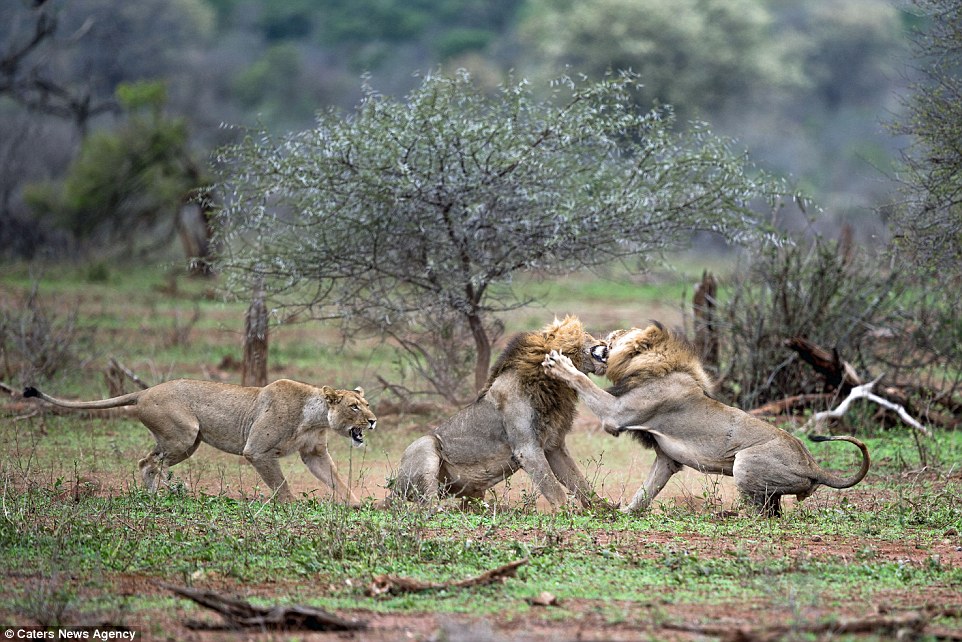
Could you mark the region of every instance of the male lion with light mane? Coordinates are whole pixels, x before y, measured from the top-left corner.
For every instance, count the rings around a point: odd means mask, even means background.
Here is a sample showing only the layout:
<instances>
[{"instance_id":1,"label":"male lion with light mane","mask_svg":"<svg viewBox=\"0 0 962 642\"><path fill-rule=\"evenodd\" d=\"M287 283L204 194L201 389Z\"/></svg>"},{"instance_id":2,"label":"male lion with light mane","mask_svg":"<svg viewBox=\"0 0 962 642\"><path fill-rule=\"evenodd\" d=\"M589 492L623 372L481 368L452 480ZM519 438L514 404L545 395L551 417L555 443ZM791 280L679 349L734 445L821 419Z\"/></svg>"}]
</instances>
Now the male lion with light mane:
<instances>
[{"instance_id":1,"label":"male lion with light mane","mask_svg":"<svg viewBox=\"0 0 962 642\"><path fill-rule=\"evenodd\" d=\"M354 446L363 446L363 430L376 428L376 418L363 395L363 389L337 390L329 386L317 387L289 380L279 380L263 387L246 387L210 381L180 379L162 383L144 390L101 401L71 401L54 398L31 387L24 389L23 397L36 397L62 408L91 410L133 406L133 414L154 436L156 445L152 452L138 463L147 488L155 492L159 477L165 476L165 469L189 458L203 442L225 452L244 456L254 467L273 492L279 502L293 499L277 459L297 451L312 474L333 490L337 498L355 504L359 501L339 476L327 447L328 429L351 439Z\"/></svg>"},{"instance_id":2,"label":"male lion with light mane","mask_svg":"<svg viewBox=\"0 0 962 642\"><path fill-rule=\"evenodd\" d=\"M565 440L572 428L576 413L577 395L567 385L546 375L540 366L545 353L552 350L567 357L579 373L605 374L607 346L587 333L577 318L570 316L545 326L541 331L521 333L511 340L491 370L486 385L474 402L440 425L433 432L414 441L404 452L397 475L389 484L392 490L387 503L399 498L429 503L449 495L462 498L482 498L487 490L522 468L528 473L537 489L556 508L568 499L566 490L574 494L585 507L600 501L567 450Z\"/></svg>"},{"instance_id":3,"label":"male lion with light mane","mask_svg":"<svg viewBox=\"0 0 962 642\"><path fill-rule=\"evenodd\" d=\"M822 484L837 489L852 487L866 476L871 461L865 444L851 436L809 437L815 441L850 441L862 451L862 462L859 471L847 479L821 469L798 438L741 410L711 398L711 382L689 344L657 323L646 328L615 331L607 337L609 348L607 375L614 385L609 391L602 390L571 364L567 357L552 350L542 362L545 372L573 387L609 433L617 435L626 430L643 444L654 449L656 457L646 481L623 511L639 511L647 508L674 473L687 466L705 473L732 476L744 498L768 516L780 516L782 495L794 495L801 501Z\"/></svg>"}]
</instances>

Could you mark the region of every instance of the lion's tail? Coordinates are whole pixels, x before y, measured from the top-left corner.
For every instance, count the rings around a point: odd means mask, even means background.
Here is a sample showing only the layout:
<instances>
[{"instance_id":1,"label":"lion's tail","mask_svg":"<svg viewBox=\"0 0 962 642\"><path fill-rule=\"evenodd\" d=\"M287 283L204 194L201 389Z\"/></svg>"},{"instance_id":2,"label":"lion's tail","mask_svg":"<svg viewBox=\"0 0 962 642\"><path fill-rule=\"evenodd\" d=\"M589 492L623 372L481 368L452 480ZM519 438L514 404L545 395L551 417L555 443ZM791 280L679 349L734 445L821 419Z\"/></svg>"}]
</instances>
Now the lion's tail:
<instances>
[{"instance_id":1,"label":"lion's tail","mask_svg":"<svg viewBox=\"0 0 962 642\"><path fill-rule=\"evenodd\" d=\"M26 387L23 392L23 397L28 398L35 397L57 406L72 409L90 410L105 409L127 406L136 404L142 391L135 392L120 396L103 400L91 401L72 401L59 399L48 395L33 387Z\"/></svg>"},{"instance_id":2,"label":"lion's tail","mask_svg":"<svg viewBox=\"0 0 962 642\"><path fill-rule=\"evenodd\" d=\"M848 436L824 436L810 435L809 439L816 442L835 441L846 441L854 444L861 450L862 456L862 461L860 469L852 476L848 478L841 477L833 473L822 470L818 481L822 484L833 488L840 489L848 488L854 486L862 480L868 472L870 465L870 458L868 450L864 443L854 437Z\"/></svg>"}]
</instances>

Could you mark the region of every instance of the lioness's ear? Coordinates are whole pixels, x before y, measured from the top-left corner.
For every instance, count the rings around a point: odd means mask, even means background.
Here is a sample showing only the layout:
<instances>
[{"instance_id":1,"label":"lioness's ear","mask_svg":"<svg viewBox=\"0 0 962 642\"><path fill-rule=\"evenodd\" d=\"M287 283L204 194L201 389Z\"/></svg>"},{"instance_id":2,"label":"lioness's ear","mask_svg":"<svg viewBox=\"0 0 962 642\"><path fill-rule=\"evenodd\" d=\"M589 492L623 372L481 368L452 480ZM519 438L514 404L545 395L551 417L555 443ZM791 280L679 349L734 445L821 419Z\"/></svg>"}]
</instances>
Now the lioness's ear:
<instances>
[{"instance_id":1,"label":"lioness's ear","mask_svg":"<svg viewBox=\"0 0 962 642\"><path fill-rule=\"evenodd\" d=\"M361 387L359 386L354 389L355 393L356 392L361 396L363 397L364 395L364 389Z\"/></svg>"},{"instance_id":2,"label":"lioness's ear","mask_svg":"<svg viewBox=\"0 0 962 642\"><path fill-rule=\"evenodd\" d=\"M328 403L333 404L337 402L340 398L340 395L337 390L336 390L330 386L324 386L320 389L325 398Z\"/></svg>"}]
</instances>

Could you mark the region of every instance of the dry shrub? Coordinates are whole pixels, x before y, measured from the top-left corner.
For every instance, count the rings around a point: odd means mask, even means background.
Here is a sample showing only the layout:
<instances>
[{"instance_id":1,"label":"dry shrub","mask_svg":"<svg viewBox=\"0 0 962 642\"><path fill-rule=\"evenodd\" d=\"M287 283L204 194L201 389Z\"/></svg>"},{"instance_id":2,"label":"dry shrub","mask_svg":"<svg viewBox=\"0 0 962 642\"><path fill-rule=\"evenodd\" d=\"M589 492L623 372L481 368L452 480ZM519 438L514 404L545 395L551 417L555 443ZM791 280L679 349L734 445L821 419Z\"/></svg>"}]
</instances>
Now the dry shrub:
<instances>
[{"instance_id":1,"label":"dry shrub","mask_svg":"<svg viewBox=\"0 0 962 642\"><path fill-rule=\"evenodd\" d=\"M79 326L77 310L62 314L46 306L39 297L39 286L35 283L29 291L10 307L3 305L0 309L0 376L6 381L17 380L20 384L33 383L51 379L58 373L77 368L82 360L81 355L91 351L93 340L92 332Z\"/></svg>"},{"instance_id":2,"label":"dry shrub","mask_svg":"<svg viewBox=\"0 0 962 642\"><path fill-rule=\"evenodd\" d=\"M452 405L461 405L475 393L470 387L471 376L475 368L475 351L471 333L459 315L438 308L410 314L384 332L389 338L397 356L397 364L405 380L410 374L413 381L426 381L430 386L425 390L410 391L399 384L390 386L396 391L405 390L405 395L414 394L439 395ZM503 324L495 318L486 324L486 334L494 345L503 332Z\"/></svg>"},{"instance_id":3,"label":"dry shrub","mask_svg":"<svg viewBox=\"0 0 962 642\"><path fill-rule=\"evenodd\" d=\"M732 278L730 293L721 313L722 372L720 378L720 392L741 407L750 408L792 395L823 391L823 380L783 344L787 338L802 336L827 349L837 349L843 359L852 363L860 374L877 373L876 349L898 333L892 326L903 284L897 272L882 268L879 259L857 249L843 237L843 241L814 240L782 245L767 245L739 265Z\"/></svg>"}]
</instances>

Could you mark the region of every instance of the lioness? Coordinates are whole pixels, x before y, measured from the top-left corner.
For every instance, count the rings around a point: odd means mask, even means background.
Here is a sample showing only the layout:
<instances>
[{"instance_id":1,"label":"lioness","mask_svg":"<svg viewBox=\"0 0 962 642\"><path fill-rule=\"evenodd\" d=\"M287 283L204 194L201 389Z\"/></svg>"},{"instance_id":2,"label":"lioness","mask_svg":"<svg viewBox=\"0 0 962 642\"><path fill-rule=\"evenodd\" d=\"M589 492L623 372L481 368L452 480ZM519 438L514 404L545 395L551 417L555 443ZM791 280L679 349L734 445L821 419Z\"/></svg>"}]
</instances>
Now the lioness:
<instances>
[{"instance_id":1,"label":"lioness","mask_svg":"<svg viewBox=\"0 0 962 642\"><path fill-rule=\"evenodd\" d=\"M587 333L578 319L569 316L538 331L519 334L512 339L491 370L487 384L474 402L440 425L430 434L417 439L404 451L397 476L390 482L391 491L387 504L398 498L428 503L448 495L464 498L481 498L487 490L522 468L530 475L537 489L555 507L567 501L566 488L586 506L599 500L566 448L565 440L572 427L576 412L577 395L565 384L545 375L540 365L546 350L555 350L570 357L581 371L604 375L607 356L607 346Z\"/></svg>"},{"instance_id":2,"label":"lioness","mask_svg":"<svg viewBox=\"0 0 962 642\"><path fill-rule=\"evenodd\" d=\"M31 387L24 389L23 397L36 397L60 407L87 410L134 406L133 415L149 429L157 442L153 451L138 463L144 482L151 491L156 490L158 478L165 469L189 458L203 442L228 453L242 455L251 463L273 492L279 502L293 499L277 459L297 451L313 475L332 489L338 498L355 504L359 501L338 475L327 447L328 428L351 439L354 446L363 446L363 429L375 429L376 418L363 395L363 389L337 390L329 386L317 387L289 380L279 380L263 387L246 387L209 381L181 379L162 383L142 391L100 401L71 401L54 398Z\"/></svg>"},{"instance_id":3,"label":"lioness","mask_svg":"<svg viewBox=\"0 0 962 642\"><path fill-rule=\"evenodd\" d=\"M615 435L627 430L645 445L655 450L656 459L643 486L623 510L636 511L646 508L674 473L687 466L706 473L732 476L745 499L769 516L780 516L782 495L794 495L801 501L822 484L838 489L851 487L861 481L869 470L870 460L866 445L851 436L809 437L815 441L843 440L854 444L863 452L860 470L848 479L822 470L799 439L739 409L724 404L710 397L711 384L697 357L687 343L657 323L646 328L617 331L608 336L609 356L607 375L614 385L607 393L597 386L573 365L567 357L553 350L543 361L544 372L573 386L591 411L600 418L607 431Z\"/></svg>"}]
</instances>

